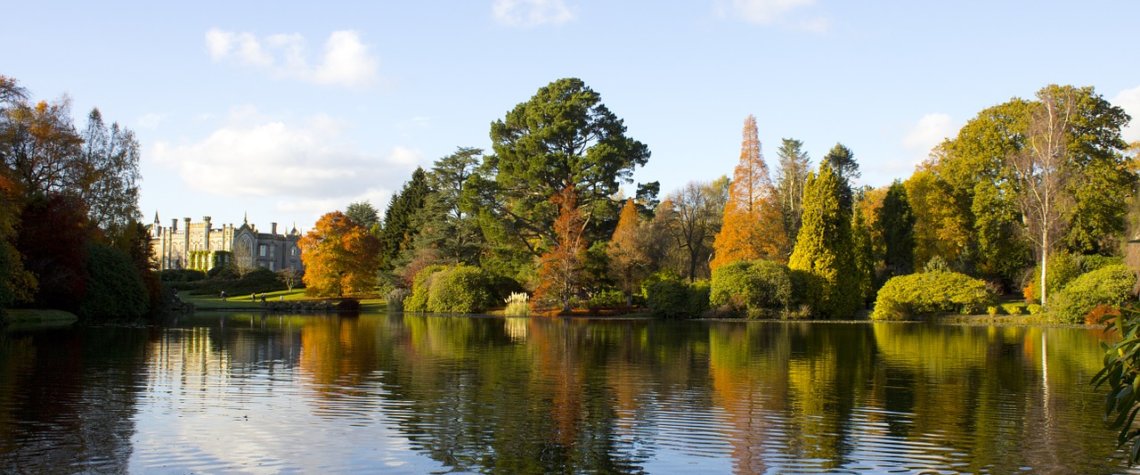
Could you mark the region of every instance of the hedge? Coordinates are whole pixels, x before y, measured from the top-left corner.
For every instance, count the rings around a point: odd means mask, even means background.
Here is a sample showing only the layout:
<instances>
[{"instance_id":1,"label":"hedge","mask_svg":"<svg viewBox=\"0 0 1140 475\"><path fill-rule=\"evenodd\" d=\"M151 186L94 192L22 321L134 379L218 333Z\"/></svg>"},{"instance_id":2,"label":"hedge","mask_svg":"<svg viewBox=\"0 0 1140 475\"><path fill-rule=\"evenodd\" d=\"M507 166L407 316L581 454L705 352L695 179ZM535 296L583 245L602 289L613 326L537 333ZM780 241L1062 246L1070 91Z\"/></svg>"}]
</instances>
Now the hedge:
<instances>
[{"instance_id":1,"label":"hedge","mask_svg":"<svg viewBox=\"0 0 1140 475\"><path fill-rule=\"evenodd\" d=\"M1081 275L1067 284L1048 301L1053 320L1068 323L1082 323L1090 312L1100 304L1118 308L1131 298L1133 286L1136 282L1136 276L1127 266L1118 264L1104 267Z\"/></svg>"},{"instance_id":2,"label":"hedge","mask_svg":"<svg viewBox=\"0 0 1140 475\"><path fill-rule=\"evenodd\" d=\"M993 295L987 288L985 282L959 273L946 271L934 271L894 277L887 281L878 293L872 317L876 320L902 320L928 314L947 313L975 314L984 310L996 300Z\"/></svg>"}]
</instances>

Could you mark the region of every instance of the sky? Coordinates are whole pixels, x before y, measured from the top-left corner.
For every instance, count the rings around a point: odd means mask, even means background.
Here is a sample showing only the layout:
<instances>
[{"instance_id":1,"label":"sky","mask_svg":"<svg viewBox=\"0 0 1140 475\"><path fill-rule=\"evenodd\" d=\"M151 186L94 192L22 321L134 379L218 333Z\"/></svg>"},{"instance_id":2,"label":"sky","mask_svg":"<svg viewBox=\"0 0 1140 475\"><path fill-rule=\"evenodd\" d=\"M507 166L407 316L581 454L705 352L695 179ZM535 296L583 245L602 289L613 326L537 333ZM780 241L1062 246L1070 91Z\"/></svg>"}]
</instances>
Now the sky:
<instances>
[{"instance_id":1,"label":"sky","mask_svg":"<svg viewBox=\"0 0 1140 475\"><path fill-rule=\"evenodd\" d=\"M381 211L414 170L465 146L490 150L489 126L552 80L580 77L653 153L648 164L634 173L637 182L660 181L663 195L688 183L730 175L739 157L743 122L749 114L756 116L765 157L773 170L781 138L800 139L815 163L838 141L852 149L862 169L861 183L877 187L908 177L934 146L983 109L1015 97L1029 98L1048 83L1089 86L1140 120L1140 61L1135 18L1140 18L1140 2L968 1L951 2L800 0L661 0L657 1L493 0L394 2L52 2L7 2L0 38L0 74L16 78L38 101L68 96L79 128L92 107L136 133L141 144L141 208L145 220L211 216L214 224L250 222L265 230L273 222L307 231L320 215L366 199ZM1140 141L1140 126L1127 127L1124 138Z\"/></svg>"}]
</instances>

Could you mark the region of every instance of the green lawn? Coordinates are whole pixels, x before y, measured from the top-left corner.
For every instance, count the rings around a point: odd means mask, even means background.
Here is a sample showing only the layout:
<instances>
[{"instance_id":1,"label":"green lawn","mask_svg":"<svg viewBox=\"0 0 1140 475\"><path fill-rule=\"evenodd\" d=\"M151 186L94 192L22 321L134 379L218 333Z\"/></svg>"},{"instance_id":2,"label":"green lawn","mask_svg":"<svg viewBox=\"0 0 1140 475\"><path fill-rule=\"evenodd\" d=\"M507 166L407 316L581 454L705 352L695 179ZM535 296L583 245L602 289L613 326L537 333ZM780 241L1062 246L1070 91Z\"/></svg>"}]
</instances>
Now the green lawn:
<instances>
[{"instance_id":1,"label":"green lawn","mask_svg":"<svg viewBox=\"0 0 1140 475\"><path fill-rule=\"evenodd\" d=\"M219 295L192 295L185 291L178 294L183 301L194 304L197 309L261 309L261 296L264 296L267 302L317 300L323 299L307 297L304 289L295 289L291 291L285 290L258 294L258 298L255 302L250 294L235 296L231 295L223 302ZM383 312L386 308L386 302L381 298L360 299L362 312Z\"/></svg>"}]
</instances>

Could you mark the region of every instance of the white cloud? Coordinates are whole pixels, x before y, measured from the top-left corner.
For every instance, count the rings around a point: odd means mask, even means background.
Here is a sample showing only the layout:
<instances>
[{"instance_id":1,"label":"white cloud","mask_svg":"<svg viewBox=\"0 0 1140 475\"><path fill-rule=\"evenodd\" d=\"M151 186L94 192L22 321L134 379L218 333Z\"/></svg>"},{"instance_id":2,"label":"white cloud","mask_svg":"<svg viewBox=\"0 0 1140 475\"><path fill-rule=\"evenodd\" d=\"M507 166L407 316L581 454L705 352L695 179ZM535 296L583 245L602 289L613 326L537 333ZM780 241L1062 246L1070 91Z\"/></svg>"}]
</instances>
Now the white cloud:
<instances>
[{"instance_id":1,"label":"white cloud","mask_svg":"<svg viewBox=\"0 0 1140 475\"><path fill-rule=\"evenodd\" d=\"M403 182L422 159L421 152L403 147L396 147L386 154L371 154L357 150L341 137L345 125L331 117L321 114L299 124L269 119L247 108L236 108L225 125L196 142L176 145L160 141L153 147L153 155L158 162L177 170L183 181L193 189L216 195L235 197L279 197L281 209L317 209L330 203L340 206L358 197L383 195Z\"/></svg>"},{"instance_id":2,"label":"white cloud","mask_svg":"<svg viewBox=\"0 0 1140 475\"><path fill-rule=\"evenodd\" d=\"M369 51L357 32L349 30L332 32L325 42L323 52L316 65L310 65L306 52L308 43L301 34L276 34L261 38L247 32L229 32L213 28L205 34L206 47L212 60L216 62L231 62L266 71L275 77L294 79L324 85L357 87L371 84L377 80L379 62Z\"/></svg>"},{"instance_id":3,"label":"white cloud","mask_svg":"<svg viewBox=\"0 0 1140 475\"><path fill-rule=\"evenodd\" d=\"M1111 102L1115 105L1124 109L1132 118L1131 122L1123 129L1122 133L1124 140L1130 143L1140 141L1140 85L1131 89L1123 90L1114 97Z\"/></svg>"},{"instance_id":4,"label":"white cloud","mask_svg":"<svg viewBox=\"0 0 1140 475\"><path fill-rule=\"evenodd\" d=\"M830 20L823 17L814 17L803 19L792 19L794 12L814 5L815 0L728 0L727 7L723 2L716 7L722 16L735 18L748 23L764 26L779 25L815 33L827 32L830 27Z\"/></svg>"},{"instance_id":5,"label":"white cloud","mask_svg":"<svg viewBox=\"0 0 1140 475\"><path fill-rule=\"evenodd\" d=\"M954 124L950 116L943 113L929 113L920 118L903 139L903 146L909 150L921 153L923 157L932 149L946 138L955 135L960 127Z\"/></svg>"},{"instance_id":6,"label":"white cloud","mask_svg":"<svg viewBox=\"0 0 1140 475\"><path fill-rule=\"evenodd\" d=\"M500 23L508 26L519 27L534 27L546 24L552 24L556 25L565 23L574 19L574 14L565 4L563 0L494 0L492 11L494 18Z\"/></svg>"}]
</instances>

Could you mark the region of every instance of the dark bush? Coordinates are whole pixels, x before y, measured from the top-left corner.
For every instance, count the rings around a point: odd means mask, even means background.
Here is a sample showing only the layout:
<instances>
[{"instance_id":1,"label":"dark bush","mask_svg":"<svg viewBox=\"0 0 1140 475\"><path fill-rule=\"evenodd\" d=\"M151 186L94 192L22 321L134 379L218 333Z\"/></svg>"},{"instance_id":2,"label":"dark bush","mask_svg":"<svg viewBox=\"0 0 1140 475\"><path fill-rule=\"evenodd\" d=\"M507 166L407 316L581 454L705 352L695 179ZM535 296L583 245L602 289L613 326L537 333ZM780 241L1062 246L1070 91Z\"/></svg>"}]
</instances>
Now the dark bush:
<instances>
[{"instance_id":1,"label":"dark bush","mask_svg":"<svg viewBox=\"0 0 1140 475\"><path fill-rule=\"evenodd\" d=\"M359 314L361 306L359 300L351 298L345 298L338 301L335 306L338 314Z\"/></svg>"},{"instance_id":2,"label":"dark bush","mask_svg":"<svg viewBox=\"0 0 1140 475\"><path fill-rule=\"evenodd\" d=\"M239 275L236 268L231 263L212 267L206 274L208 278L212 279L229 280L238 279Z\"/></svg>"},{"instance_id":3,"label":"dark bush","mask_svg":"<svg viewBox=\"0 0 1140 475\"><path fill-rule=\"evenodd\" d=\"M277 277L276 273L264 268L259 268L238 279L210 279L182 284L176 284L171 286L183 290L188 290L191 294L200 295L217 295L224 291L231 296L238 296L246 294L263 293L283 290L287 288Z\"/></svg>"},{"instance_id":4,"label":"dark bush","mask_svg":"<svg viewBox=\"0 0 1140 475\"><path fill-rule=\"evenodd\" d=\"M657 276L643 286L647 305L654 316L662 318L693 318L701 316L708 308L709 294L709 286L707 282L701 280L690 285L678 278L667 276Z\"/></svg>"},{"instance_id":5,"label":"dark bush","mask_svg":"<svg viewBox=\"0 0 1140 475\"><path fill-rule=\"evenodd\" d=\"M178 283L193 282L203 280L206 278L206 274L199 270L189 269L167 269L159 272L159 277L162 283Z\"/></svg>"},{"instance_id":6,"label":"dark bush","mask_svg":"<svg viewBox=\"0 0 1140 475\"><path fill-rule=\"evenodd\" d=\"M995 297L988 289L985 282L956 272L936 271L893 277L879 290L872 315L873 320L902 320L928 314L945 313L978 314L995 302Z\"/></svg>"},{"instance_id":7,"label":"dark bush","mask_svg":"<svg viewBox=\"0 0 1140 475\"><path fill-rule=\"evenodd\" d=\"M1069 282L1063 289L1048 300L1053 320L1066 323L1083 323L1087 314L1099 305L1106 305L1118 309L1131 298L1131 293L1137 277L1127 266L1117 264L1104 267L1084 274Z\"/></svg>"},{"instance_id":8,"label":"dark bush","mask_svg":"<svg viewBox=\"0 0 1140 475\"><path fill-rule=\"evenodd\" d=\"M793 285L790 272L786 266L765 260L735 262L721 267L713 272L710 293L710 304L714 307L731 313L744 314L751 318L777 316L790 309L793 302Z\"/></svg>"},{"instance_id":9,"label":"dark bush","mask_svg":"<svg viewBox=\"0 0 1140 475\"><path fill-rule=\"evenodd\" d=\"M626 306L626 297L622 291L615 289L608 289L597 292L587 300L587 305L591 310L595 310L605 308L618 308Z\"/></svg>"},{"instance_id":10,"label":"dark bush","mask_svg":"<svg viewBox=\"0 0 1140 475\"><path fill-rule=\"evenodd\" d=\"M147 311L149 296L142 278L127 254L112 247L96 244L89 244L87 252L87 272L89 276L86 293L79 306L77 313L80 317L89 320L118 319L132 319L144 316Z\"/></svg>"}]
</instances>

